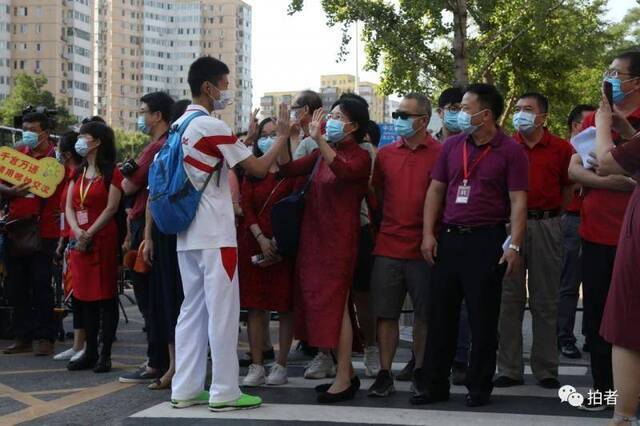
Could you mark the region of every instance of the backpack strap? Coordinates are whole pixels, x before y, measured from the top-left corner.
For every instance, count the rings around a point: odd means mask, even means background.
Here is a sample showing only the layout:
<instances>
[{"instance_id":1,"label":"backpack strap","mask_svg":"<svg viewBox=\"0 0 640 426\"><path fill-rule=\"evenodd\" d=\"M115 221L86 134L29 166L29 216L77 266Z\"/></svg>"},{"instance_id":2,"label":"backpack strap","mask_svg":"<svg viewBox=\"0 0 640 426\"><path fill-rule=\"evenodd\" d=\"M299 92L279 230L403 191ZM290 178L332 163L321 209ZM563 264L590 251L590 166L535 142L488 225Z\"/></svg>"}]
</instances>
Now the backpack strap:
<instances>
[{"instance_id":1,"label":"backpack strap","mask_svg":"<svg viewBox=\"0 0 640 426\"><path fill-rule=\"evenodd\" d=\"M191 114L187 117L185 119L179 126L176 124L171 128L170 133L174 133L177 132L181 138L182 136L193 119L203 116L207 116L207 114L201 110L197 110ZM210 181L217 169L218 168L214 168L214 169L208 176L200 192L204 192ZM218 177L218 185L219 183L219 175Z\"/></svg>"}]
</instances>

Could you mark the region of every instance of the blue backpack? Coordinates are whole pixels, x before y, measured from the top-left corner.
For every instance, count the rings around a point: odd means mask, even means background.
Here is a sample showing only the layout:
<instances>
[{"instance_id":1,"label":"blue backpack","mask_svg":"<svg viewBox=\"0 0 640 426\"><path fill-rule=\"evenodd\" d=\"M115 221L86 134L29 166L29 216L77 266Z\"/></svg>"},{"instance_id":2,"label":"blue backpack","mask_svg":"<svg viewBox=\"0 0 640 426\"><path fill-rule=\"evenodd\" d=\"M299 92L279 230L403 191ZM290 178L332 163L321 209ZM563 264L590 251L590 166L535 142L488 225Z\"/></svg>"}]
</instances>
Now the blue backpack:
<instances>
[{"instance_id":1,"label":"blue backpack","mask_svg":"<svg viewBox=\"0 0 640 426\"><path fill-rule=\"evenodd\" d=\"M182 136L188 126L194 118L208 115L201 111L197 111L188 116L180 125L174 125L170 130L168 138L165 144L158 153L156 158L150 167L148 176L149 194L149 205L153 219L159 230L165 234L176 234L187 229L195 217L201 196L214 173L210 173L201 190L195 188L188 177L185 170L182 143Z\"/></svg>"}]
</instances>

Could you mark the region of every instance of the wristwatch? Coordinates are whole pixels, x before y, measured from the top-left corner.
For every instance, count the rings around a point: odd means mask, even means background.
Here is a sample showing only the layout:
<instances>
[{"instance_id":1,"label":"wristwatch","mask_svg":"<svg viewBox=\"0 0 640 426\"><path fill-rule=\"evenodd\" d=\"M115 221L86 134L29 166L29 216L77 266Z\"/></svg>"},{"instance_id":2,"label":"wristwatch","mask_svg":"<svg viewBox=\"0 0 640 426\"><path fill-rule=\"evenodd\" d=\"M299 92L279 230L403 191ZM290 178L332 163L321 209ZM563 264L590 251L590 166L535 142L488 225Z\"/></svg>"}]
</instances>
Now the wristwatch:
<instances>
[{"instance_id":1,"label":"wristwatch","mask_svg":"<svg viewBox=\"0 0 640 426\"><path fill-rule=\"evenodd\" d=\"M508 249L512 249L513 250L518 254L520 255L521 254L521 250L520 246L513 244L509 244Z\"/></svg>"}]
</instances>

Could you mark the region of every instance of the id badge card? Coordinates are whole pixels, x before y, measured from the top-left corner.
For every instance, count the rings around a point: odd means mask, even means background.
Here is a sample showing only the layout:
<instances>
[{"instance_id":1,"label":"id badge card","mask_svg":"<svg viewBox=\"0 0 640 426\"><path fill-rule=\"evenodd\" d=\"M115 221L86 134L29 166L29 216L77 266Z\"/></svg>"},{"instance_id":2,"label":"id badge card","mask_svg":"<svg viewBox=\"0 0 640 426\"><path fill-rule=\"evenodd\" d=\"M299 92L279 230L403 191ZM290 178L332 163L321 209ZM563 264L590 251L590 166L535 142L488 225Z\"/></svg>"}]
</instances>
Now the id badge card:
<instances>
[{"instance_id":1,"label":"id badge card","mask_svg":"<svg viewBox=\"0 0 640 426\"><path fill-rule=\"evenodd\" d=\"M88 224L89 221L88 212L87 210L80 210L76 212L76 219L78 223L80 226Z\"/></svg>"},{"instance_id":2,"label":"id badge card","mask_svg":"<svg viewBox=\"0 0 640 426\"><path fill-rule=\"evenodd\" d=\"M469 200L470 192L471 188L467 183L463 183L458 187L456 199L456 204L467 204Z\"/></svg>"}]
</instances>

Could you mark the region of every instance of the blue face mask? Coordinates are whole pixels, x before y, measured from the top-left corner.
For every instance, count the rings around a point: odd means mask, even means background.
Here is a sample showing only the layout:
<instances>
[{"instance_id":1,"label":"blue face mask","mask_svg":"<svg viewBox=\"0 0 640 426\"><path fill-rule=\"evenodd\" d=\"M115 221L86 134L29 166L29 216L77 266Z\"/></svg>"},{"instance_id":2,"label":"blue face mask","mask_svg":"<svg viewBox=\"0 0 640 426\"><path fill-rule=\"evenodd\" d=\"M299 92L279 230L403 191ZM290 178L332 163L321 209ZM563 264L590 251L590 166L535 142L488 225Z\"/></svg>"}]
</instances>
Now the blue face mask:
<instances>
[{"instance_id":1,"label":"blue face mask","mask_svg":"<svg viewBox=\"0 0 640 426\"><path fill-rule=\"evenodd\" d=\"M535 122L536 114L526 111L520 111L515 113L512 120L514 128L518 131L522 133L529 133L533 131L536 127Z\"/></svg>"},{"instance_id":2,"label":"blue face mask","mask_svg":"<svg viewBox=\"0 0 640 426\"><path fill-rule=\"evenodd\" d=\"M394 122L394 129L396 133L400 136L404 138L409 138L413 136L418 131L413 128L414 118L406 118L408 119L397 118Z\"/></svg>"},{"instance_id":3,"label":"blue face mask","mask_svg":"<svg viewBox=\"0 0 640 426\"><path fill-rule=\"evenodd\" d=\"M345 138L344 125L346 124L340 120L330 119L326 123L326 137L328 141L333 142L338 142Z\"/></svg>"},{"instance_id":4,"label":"blue face mask","mask_svg":"<svg viewBox=\"0 0 640 426\"><path fill-rule=\"evenodd\" d=\"M458 119L459 111L453 111L445 110L443 121L444 125L446 129L452 132L460 132L460 128L458 123Z\"/></svg>"},{"instance_id":5,"label":"blue face mask","mask_svg":"<svg viewBox=\"0 0 640 426\"><path fill-rule=\"evenodd\" d=\"M138 117L137 122L137 127L139 131L145 134L149 134L150 130L149 126L147 126L144 116L145 115L142 115Z\"/></svg>"},{"instance_id":6,"label":"blue face mask","mask_svg":"<svg viewBox=\"0 0 640 426\"><path fill-rule=\"evenodd\" d=\"M471 123L472 117L484 111L482 110L475 114L471 115L464 111L460 111L458 115L458 125L461 131L467 134L471 134L477 130L481 125L474 125Z\"/></svg>"},{"instance_id":7,"label":"blue face mask","mask_svg":"<svg viewBox=\"0 0 640 426\"><path fill-rule=\"evenodd\" d=\"M64 164L65 161L64 160L62 156L62 154L57 148L55 152L56 159L60 164Z\"/></svg>"},{"instance_id":8,"label":"blue face mask","mask_svg":"<svg viewBox=\"0 0 640 426\"><path fill-rule=\"evenodd\" d=\"M627 81L638 79L639 77L632 78L624 81L618 78L609 77L605 77L604 81L611 83L612 87L612 99L615 104L620 104L629 93L624 93L621 87L623 83Z\"/></svg>"},{"instance_id":9,"label":"blue face mask","mask_svg":"<svg viewBox=\"0 0 640 426\"><path fill-rule=\"evenodd\" d=\"M258 147L263 154L268 152L269 150L275 142L275 138L273 137L261 137L258 141Z\"/></svg>"},{"instance_id":10,"label":"blue face mask","mask_svg":"<svg viewBox=\"0 0 640 426\"><path fill-rule=\"evenodd\" d=\"M38 134L34 132L28 131L24 131L22 134L22 144L26 146L31 150L36 149L34 148L38 146Z\"/></svg>"},{"instance_id":11,"label":"blue face mask","mask_svg":"<svg viewBox=\"0 0 640 426\"><path fill-rule=\"evenodd\" d=\"M89 152L89 148L86 139L82 138L78 138L75 144L75 151L83 158L87 156Z\"/></svg>"}]
</instances>

